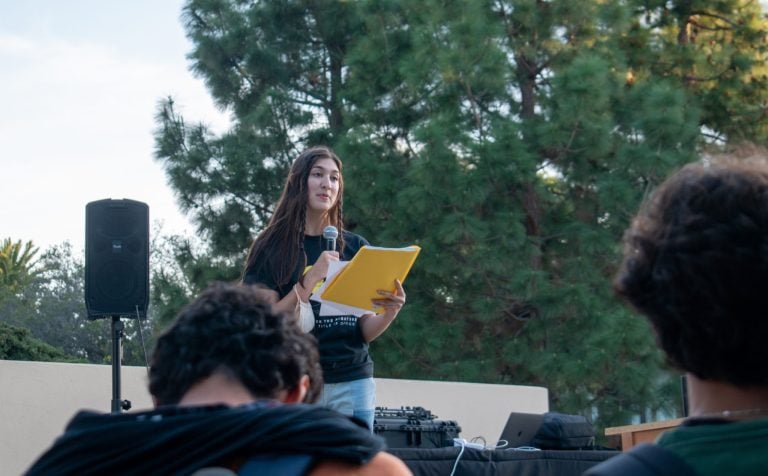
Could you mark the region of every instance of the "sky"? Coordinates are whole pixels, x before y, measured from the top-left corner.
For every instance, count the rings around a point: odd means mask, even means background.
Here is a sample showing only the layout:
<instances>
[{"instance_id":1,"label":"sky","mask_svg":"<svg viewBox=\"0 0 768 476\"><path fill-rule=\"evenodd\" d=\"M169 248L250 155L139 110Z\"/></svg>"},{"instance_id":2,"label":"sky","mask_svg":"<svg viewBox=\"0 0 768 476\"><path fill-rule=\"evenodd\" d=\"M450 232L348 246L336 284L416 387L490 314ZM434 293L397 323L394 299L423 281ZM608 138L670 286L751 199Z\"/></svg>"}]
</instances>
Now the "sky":
<instances>
[{"instance_id":1,"label":"sky","mask_svg":"<svg viewBox=\"0 0 768 476\"><path fill-rule=\"evenodd\" d=\"M69 241L75 253L83 252L85 239L85 204L107 198L137 200L148 204L152 234L159 224L162 233L193 234L193 226L179 210L161 164L153 158L154 117L158 101L170 95L187 122L204 122L220 133L229 126L227 115L216 108L201 79L191 73L186 55L191 49L180 19L182 0L141 0L119 1L87 0L0 0L0 198L0 239L31 241L42 249Z\"/></svg>"}]
</instances>

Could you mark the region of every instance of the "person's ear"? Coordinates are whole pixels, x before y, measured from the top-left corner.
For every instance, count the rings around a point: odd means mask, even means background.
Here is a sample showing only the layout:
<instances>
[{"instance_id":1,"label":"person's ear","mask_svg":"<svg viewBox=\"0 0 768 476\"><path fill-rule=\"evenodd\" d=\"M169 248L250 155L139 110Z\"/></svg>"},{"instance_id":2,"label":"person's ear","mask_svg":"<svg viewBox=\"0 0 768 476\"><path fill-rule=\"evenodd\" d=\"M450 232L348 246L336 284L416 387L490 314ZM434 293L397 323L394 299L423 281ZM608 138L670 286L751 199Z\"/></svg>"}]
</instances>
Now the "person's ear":
<instances>
[{"instance_id":1,"label":"person's ear","mask_svg":"<svg viewBox=\"0 0 768 476\"><path fill-rule=\"evenodd\" d=\"M283 403L302 403L307 395L310 384L310 380L308 375L303 375L295 388L286 394L284 398L282 399Z\"/></svg>"}]
</instances>

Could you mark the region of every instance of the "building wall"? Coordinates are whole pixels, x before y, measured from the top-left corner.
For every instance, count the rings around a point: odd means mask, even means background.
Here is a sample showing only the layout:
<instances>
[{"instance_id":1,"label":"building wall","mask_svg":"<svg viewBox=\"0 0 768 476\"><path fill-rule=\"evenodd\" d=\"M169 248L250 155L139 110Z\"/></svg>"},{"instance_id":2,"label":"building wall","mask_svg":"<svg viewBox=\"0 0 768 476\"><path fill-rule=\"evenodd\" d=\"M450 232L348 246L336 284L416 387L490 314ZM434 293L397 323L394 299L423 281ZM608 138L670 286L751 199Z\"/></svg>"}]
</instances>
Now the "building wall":
<instances>
[{"instance_id":1,"label":"building wall","mask_svg":"<svg viewBox=\"0 0 768 476\"><path fill-rule=\"evenodd\" d=\"M78 409L91 409L104 412L110 412L113 392L112 367L107 365L73 364L9 361L0 360L0 475L20 475L60 435L70 418ZM541 413L548 411L548 389L538 387L462 383L452 382L376 379L378 406L390 408L411 407L424 407L441 420L455 420L461 428L460 436L468 440L480 436L490 445L495 444L510 412ZM151 408L151 398L146 389L148 371L143 367L124 367L120 369L120 399L132 401L132 411Z\"/></svg>"}]
</instances>

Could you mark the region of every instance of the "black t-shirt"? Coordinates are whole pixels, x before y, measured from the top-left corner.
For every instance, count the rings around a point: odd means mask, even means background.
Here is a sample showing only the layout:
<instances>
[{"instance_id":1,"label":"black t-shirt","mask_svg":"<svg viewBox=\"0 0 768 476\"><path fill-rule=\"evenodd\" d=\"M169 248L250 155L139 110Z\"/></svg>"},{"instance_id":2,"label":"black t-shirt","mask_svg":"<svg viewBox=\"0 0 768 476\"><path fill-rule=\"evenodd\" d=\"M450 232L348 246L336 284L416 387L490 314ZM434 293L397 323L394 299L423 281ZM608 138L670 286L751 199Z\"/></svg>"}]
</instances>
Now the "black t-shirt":
<instances>
[{"instance_id":1,"label":"black t-shirt","mask_svg":"<svg viewBox=\"0 0 768 476\"><path fill-rule=\"evenodd\" d=\"M319 316L320 305L317 301L311 301L315 317L315 325L311 333L318 339L320 358L325 383L336 383L350 381L373 376L373 364L368 351L368 344L363 337L359 322L359 318L353 315ZM254 266L246 271L243 281L247 284L261 284L278 292L281 299L288 293L304 271L299 263L293 273L290 283L280 287L276 282L273 272L269 266ZM304 246L308 266L314 264L319 256L325 249L326 243L322 236L313 236L305 235ZM343 234L345 246L340 258L346 261L350 260L362 246L370 244L363 237L344 230Z\"/></svg>"}]
</instances>

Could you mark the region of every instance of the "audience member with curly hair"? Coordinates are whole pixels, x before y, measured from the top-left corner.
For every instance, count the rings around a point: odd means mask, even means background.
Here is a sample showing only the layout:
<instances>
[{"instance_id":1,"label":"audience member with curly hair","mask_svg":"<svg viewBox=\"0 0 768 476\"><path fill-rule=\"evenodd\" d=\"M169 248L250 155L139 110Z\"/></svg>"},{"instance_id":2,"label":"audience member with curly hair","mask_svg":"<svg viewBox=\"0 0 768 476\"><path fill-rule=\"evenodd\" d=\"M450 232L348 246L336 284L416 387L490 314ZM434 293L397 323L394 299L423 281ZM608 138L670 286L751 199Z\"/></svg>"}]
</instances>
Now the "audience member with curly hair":
<instances>
[{"instance_id":1,"label":"audience member with curly hair","mask_svg":"<svg viewBox=\"0 0 768 476\"><path fill-rule=\"evenodd\" d=\"M685 166L666 180L643 206L626 233L623 261L614 282L616 293L649 320L671 365L685 372L689 398L689 416L681 426L660 436L652 450L663 449L700 475L745 475L764 474L768 467L768 316L766 308L768 293L768 162L764 156L718 157ZM628 474L624 461L633 461L632 456L611 459L587 472L594 475Z\"/></svg>"},{"instance_id":2,"label":"audience member with curly hair","mask_svg":"<svg viewBox=\"0 0 768 476\"><path fill-rule=\"evenodd\" d=\"M224 398L224 389L231 393L239 391L244 404L255 398L315 403L322 388L322 375L315 338L302 331L279 314L271 312L269 304L259 299L258 294L246 290L241 286L216 284L203 293L197 300L182 310L173 326L158 338L150 366L149 389L157 405L186 404L203 392L206 398Z\"/></svg>"},{"instance_id":3,"label":"audience member with curly hair","mask_svg":"<svg viewBox=\"0 0 768 476\"><path fill-rule=\"evenodd\" d=\"M180 312L176 320L158 339L149 370L149 390L157 406L156 410L134 413L106 414L84 411L77 414L54 444L28 471L28 475L147 474L189 474L208 469L219 474L301 474L321 475L411 474L403 462L384 451L384 441L371 434L364 424L330 409L314 404L323 385L315 337L301 331L293 319L276 312L258 296L258 290L248 286L215 283Z\"/></svg>"}]
</instances>

